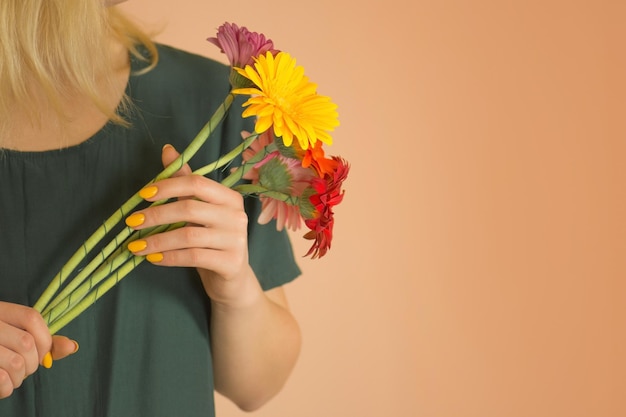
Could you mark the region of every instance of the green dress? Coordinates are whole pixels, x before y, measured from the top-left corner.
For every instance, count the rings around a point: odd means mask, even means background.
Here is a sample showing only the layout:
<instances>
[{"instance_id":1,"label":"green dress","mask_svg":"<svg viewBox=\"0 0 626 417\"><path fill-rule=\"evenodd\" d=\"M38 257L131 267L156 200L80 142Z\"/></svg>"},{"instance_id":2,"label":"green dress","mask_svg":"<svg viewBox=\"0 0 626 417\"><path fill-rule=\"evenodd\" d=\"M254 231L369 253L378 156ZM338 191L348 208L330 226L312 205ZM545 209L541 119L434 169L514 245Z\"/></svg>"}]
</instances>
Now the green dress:
<instances>
[{"instance_id":1,"label":"green dress","mask_svg":"<svg viewBox=\"0 0 626 417\"><path fill-rule=\"evenodd\" d=\"M160 156L163 145L170 142L180 151L193 138L228 93L228 67L215 61L159 44L160 59L156 68L143 75L132 75L126 92L134 104L129 117L132 123L130 128L109 124L87 141L67 149L41 152L21 152L0 149L0 301L32 305L61 266L80 245L110 214L161 170ZM0 400L0 417L160 417L206 417L214 415L213 384L209 327L210 305L194 269L161 267L144 262L110 292L60 332L78 341L81 345L78 353L32 375L8 398ZM276 231L273 224L262 226L256 222L260 206L256 198L248 198L250 262L265 290L290 282L300 274L286 233ZM241 120L241 100L236 100L229 116L190 163L193 169L206 164L241 142L240 130L251 130L252 120ZM143 64L133 59L132 68L136 72ZM223 177L232 167L228 167L216 176Z\"/></svg>"}]
</instances>

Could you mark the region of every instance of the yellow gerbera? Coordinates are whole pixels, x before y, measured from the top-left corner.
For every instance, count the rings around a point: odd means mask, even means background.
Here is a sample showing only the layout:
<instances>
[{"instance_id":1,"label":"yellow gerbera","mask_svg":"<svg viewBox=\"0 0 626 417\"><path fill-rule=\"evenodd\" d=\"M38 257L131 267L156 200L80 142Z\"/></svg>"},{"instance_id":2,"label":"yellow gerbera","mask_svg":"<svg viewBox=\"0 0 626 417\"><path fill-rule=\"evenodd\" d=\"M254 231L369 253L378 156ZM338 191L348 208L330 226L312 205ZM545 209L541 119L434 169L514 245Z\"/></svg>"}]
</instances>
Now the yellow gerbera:
<instances>
[{"instance_id":1,"label":"yellow gerbera","mask_svg":"<svg viewBox=\"0 0 626 417\"><path fill-rule=\"evenodd\" d=\"M244 94L252 96L244 103L243 117L257 116L255 128L257 133L261 133L273 126L274 132L277 137L281 137L285 145L290 146L294 137L298 139L300 146L304 149L314 146L317 140L330 145L333 139L328 132L339 126L337 108L330 98L316 94L317 86L305 76L303 67L296 65L296 61L287 52L280 52L274 56L271 52L267 53L256 58L253 66L247 65L244 69L234 68L238 73L253 82L257 88L242 88L233 90L233 94Z\"/></svg>"}]
</instances>

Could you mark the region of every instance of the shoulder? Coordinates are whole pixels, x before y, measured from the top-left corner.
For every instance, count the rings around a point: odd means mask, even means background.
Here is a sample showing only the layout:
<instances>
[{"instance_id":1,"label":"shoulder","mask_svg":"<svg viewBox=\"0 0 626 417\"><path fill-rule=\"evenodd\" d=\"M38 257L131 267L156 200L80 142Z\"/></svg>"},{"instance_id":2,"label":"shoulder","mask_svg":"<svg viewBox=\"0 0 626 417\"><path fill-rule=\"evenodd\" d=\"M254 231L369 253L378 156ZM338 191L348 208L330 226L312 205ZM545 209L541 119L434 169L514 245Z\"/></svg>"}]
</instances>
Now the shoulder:
<instances>
[{"instance_id":1,"label":"shoulder","mask_svg":"<svg viewBox=\"0 0 626 417\"><path fill-rule=\"evenodd\" d=\"M148 86L152 92L159 91L160 94L191 97L198 94L211 96L221 97L228 93L230 87L228 79L230 70L229 66L212 59L167 45L157 43L158 61L155 67L149 71L133 77L139 83L143 86ZM133 73L139 72L142 68L142 63L135 59L132 64ZM147 92L142 87L142 92Z\"/></svg>"},{"instance_id":2,"label":"shoulder","mask_svg":"<svg viewBox=\"0 0 626 417\"><path fill-rule=\"evenodd\" d=\"M143 137L150 137L162 144L170 143L183 150L188 143L203 127L218 108L222 106L231 89L229 81L230 66L212 59L162 44L157 44L159 58L156 66L149 71L141 73L142 62L133 58L132 69L134 74L129 82L128 95L131 105L129 113L133 130ZM223 121L216 126L213 136L218 136L220 140L208 141L212 144L205 146L204 158L209 162L217 158L224 149L228 150L240 143L242 130L253 131L253 119L243 119L241 107L243 98L238 97L233 103ZM200 154L197 159L203 158Z\"/></svg>"},{"instance_id":3,"label":"shoulder","mask_svg":"<svg viewBox=\"0 0 626 417\"><path fill-rule=\"evenodd\" d=\"M159 53L159 61L154 71L168 73L175 75L184 75L188 77L205 79L213 77L221 77L223 82L227 83L230 69L228 66L215 60L196 54L170 46L162 44L157 44L157 49Z\"/></svg>"}]
</instances>

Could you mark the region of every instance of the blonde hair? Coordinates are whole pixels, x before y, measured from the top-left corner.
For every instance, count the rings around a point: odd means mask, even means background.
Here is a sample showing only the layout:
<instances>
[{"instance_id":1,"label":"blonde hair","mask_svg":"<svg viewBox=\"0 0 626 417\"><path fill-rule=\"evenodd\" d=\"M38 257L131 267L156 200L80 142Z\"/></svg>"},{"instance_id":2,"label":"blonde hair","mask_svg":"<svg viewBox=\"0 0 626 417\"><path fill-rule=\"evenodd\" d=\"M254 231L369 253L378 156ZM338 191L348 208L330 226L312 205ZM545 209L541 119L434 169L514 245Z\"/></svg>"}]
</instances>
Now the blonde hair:
<instances>
[{"instance_id":1,"label":"blonde hair","mask_svg":"<svg viewBox=\"0 0 626 417\"><path fill-rule=\"evenodd\" d=\"M147 62L144 72L151 69L158 59L156 48L150 38L114 7L104 7L104 0L0 0L0 135L1 139L10 121L11 114L17 110L36 121L37 111L43 105L49 106L62 116L62 100L76 94L90 98L100 111L117 123L125 123L118 110L107 108L102 93L112 86L115 80L113 62L110 52L112 39L122 43L132 55ZM142 46L148 53L141 53Z\"/></svg>"}]
</instances>

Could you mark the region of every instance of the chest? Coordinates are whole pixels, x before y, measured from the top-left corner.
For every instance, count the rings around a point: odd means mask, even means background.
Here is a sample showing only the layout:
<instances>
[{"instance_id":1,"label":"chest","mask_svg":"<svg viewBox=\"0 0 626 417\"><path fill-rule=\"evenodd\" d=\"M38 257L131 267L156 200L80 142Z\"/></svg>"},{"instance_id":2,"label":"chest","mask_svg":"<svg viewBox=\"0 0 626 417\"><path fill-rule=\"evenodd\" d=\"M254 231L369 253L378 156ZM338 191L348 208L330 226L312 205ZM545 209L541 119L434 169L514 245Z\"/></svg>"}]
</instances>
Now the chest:
<instances>
[{"instance_id":1,"label":"chest","mask_svg":"<svg viewBox=\"0 0 626 417\"><path fill-rule=\"evenodd\" d=\"M141 141L106 135L93 137L90 142L62 151L39 153L9 153L0 157L0 278L0 299L29 304L33 302L32 297L41 292L49 280L88 236L131 195L144 184L158 168L158 150L150 151L153 147L144 148ZM146 153L155 153L146 158L141 157Z\"/></svg>"}]
</instances>

